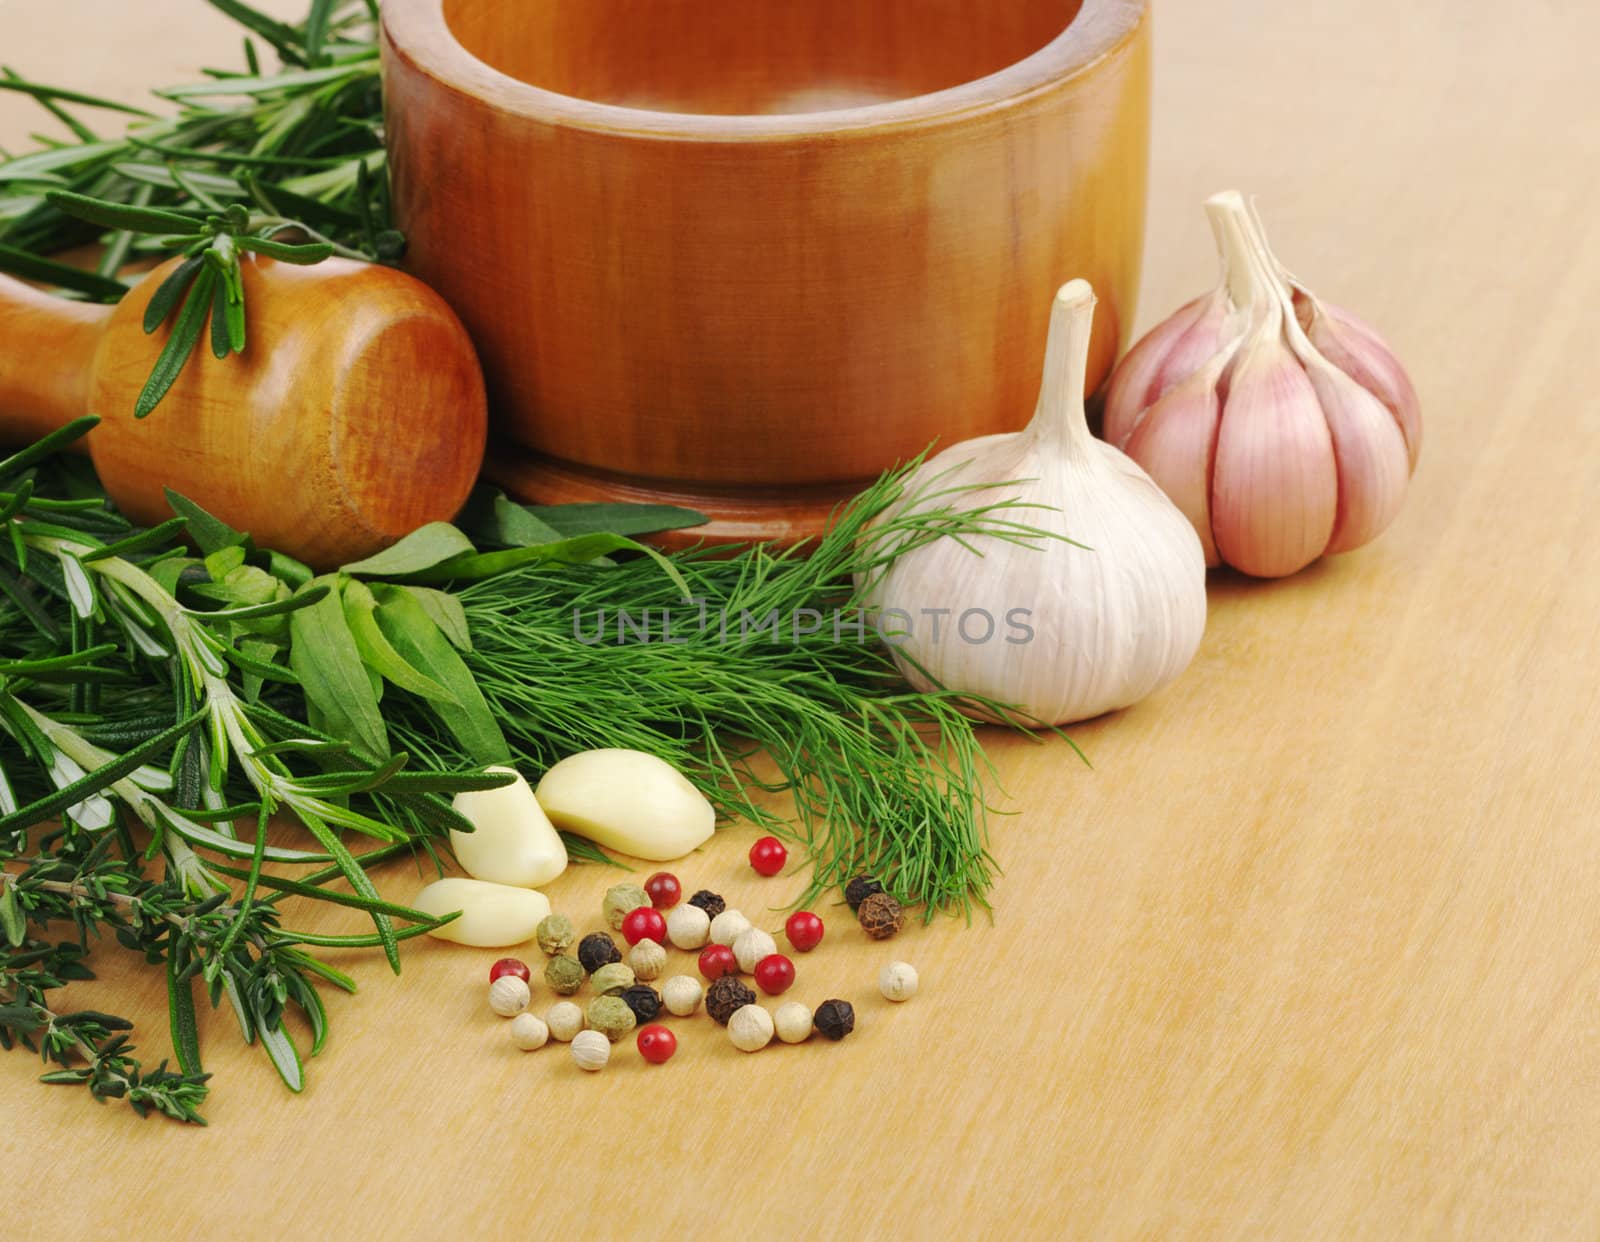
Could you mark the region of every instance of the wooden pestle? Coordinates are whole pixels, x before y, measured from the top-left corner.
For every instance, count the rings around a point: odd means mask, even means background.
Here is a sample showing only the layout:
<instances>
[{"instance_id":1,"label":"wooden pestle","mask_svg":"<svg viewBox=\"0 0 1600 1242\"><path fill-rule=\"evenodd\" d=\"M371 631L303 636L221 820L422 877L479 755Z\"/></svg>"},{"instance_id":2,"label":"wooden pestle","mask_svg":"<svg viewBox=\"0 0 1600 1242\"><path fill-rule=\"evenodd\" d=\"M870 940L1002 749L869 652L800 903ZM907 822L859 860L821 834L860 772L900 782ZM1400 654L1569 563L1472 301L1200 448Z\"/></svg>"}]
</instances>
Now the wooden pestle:
<instances>
[{"instance_id":1,"label":"wooden pestle","mask_svg":"<svg viewBox=\"0 0 1600 1242\"><path fill-rule=\"evenodd\" d=\"M306 268L248 256L241 262L249 331L246 352L219 362L210 352L208 334L163 402L143 421L133 418L134 403L170 330L142 331L143 310L176 259L151 273L114 308L66 301L0 275L0 442L27 443L88 412L103 420L87 437L88 450L108 494L132 521L151 525L172 516L163 492L168 486L269 546L324 570L368 555L430 520L450 520L467 498L482 462L487 426L485 387L474 350L462 324L441 298L421 282L392 269L337 258Z\"/></svg>"}]
</instances>

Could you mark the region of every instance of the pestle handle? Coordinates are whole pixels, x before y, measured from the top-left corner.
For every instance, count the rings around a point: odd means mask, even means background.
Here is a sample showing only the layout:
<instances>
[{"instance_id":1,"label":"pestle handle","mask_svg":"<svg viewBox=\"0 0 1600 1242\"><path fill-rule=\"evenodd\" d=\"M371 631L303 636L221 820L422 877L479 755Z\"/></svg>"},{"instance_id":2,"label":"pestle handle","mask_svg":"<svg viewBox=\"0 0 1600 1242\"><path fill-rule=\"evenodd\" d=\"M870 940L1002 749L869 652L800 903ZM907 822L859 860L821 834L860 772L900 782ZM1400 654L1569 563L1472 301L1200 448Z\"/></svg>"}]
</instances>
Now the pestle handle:
<instances>
[{"instance_id":1,"label":"pestle handle","mask_svg":"<svg viewBox=\"0 0 1600 1242\"><path fill-rule=\"evenodd\" d=\"M32 442L86 412L93 358L114 307L73 301L54 296L0 274L0 444L19 445Z\"/></svg>"}]
</instances>

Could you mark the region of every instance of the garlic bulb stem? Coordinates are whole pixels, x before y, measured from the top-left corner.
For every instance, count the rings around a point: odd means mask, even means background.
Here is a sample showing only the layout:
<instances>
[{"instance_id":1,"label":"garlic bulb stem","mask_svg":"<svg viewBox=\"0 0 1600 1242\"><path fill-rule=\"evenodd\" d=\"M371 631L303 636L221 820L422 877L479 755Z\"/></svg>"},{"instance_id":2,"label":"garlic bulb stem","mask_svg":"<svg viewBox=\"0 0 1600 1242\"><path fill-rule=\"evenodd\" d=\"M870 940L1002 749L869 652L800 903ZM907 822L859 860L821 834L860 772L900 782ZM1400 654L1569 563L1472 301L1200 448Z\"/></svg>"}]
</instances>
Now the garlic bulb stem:
<instances>
[{"instance_id":1,"label":"garlic bulb stem","mask_svg":"<svg viewBox=\"0 0 1600 1242\"><path fill-rule=\"evenodd\" d=\"M1273 268L1276 262L1265 257L1263 243L1259 241L1249 205L1237 190L1229 190L1213 195L1204 206L1224 262L1225 278L1230 298L1240 308L1256 307L1271 300L1277 282Z\"/></svg>"},{"instance_id":2,"label":"garlic bulb stem","mask_svg":"<svg viewBox=\"0 0 1600 1242\"><path fill-rule=\"evenodd\" d=\"M1081 461L1093 450L1094 441L1087 425L1083 403L1087 377L1087 361L1096 298L1088 281L1076 279L1061 287L1052 306L1043 378L1035 414L1028 430L1037 444L1058 449L1070 460Z\"/></svg>"}]
</instances>

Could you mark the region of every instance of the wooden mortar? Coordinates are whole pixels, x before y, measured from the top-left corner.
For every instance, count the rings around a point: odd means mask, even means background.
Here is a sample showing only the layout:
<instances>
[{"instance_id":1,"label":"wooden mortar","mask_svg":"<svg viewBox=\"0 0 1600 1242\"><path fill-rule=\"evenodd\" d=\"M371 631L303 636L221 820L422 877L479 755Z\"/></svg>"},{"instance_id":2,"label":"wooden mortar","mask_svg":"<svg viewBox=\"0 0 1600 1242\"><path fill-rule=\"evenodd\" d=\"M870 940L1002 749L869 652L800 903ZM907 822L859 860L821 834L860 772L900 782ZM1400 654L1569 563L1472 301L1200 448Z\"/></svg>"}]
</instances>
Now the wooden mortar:
<instances>
[{"instance_id":1,"label":"wooden mortar","mask_svg":"<svg viewBox=\"0 0 1600 1242\"><path fill-rule=\"evenodd\" d=\"M660 499L704 509L716 520L693 537L790 539L821 530L832 507L886 467L940 443L1023 427L1034 405L1053 292L1069 277L1089 278L1101 298L1088 383L1099 386L1131 326L1142 251L1148 141L1150 30L1147 0L386 0L382 13L389 146L399 224L410 238L408 265L461 313L484 360L499 448L490 453L490 475L519 496L545 501Z\"/></svg>"}]
</instances>

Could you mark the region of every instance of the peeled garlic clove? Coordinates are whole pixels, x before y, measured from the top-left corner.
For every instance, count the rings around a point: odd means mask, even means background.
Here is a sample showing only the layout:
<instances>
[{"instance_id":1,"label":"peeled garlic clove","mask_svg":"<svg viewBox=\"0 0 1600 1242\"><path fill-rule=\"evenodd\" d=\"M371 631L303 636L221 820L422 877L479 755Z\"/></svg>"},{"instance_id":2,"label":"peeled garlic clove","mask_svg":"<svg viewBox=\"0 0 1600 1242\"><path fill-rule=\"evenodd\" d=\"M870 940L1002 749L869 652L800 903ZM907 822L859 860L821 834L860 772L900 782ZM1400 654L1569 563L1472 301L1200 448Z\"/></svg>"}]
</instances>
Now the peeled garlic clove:
<instances>
[{"instance_id":1,"label":"peeled garlic clove","mask_svg":"<svg viewBox=\"0 0 1600 1242\"><path fill-rule=\"evenodd\" d=\"M456 794L452 807L475 825L474 833L450 830L453 852L464 870L477 879L503 884L533 888L549 882L565 871L568 861L565 845L524 778L510 767L489 767L490 772L512 774L515 782L495 789Z\"/></svg>"},{"instance_id":2,"label":"peeled garlic clove","mask_svg":"<svg viewBox=\"0 0 1600 1242\"><path fill-rule=\"evenodd\" d=\"M1213 468L1212 527L1219 554L1224 562L1254 576L1273 577L1294 573L1322 555L1332 537L1337 511L1338 485L1331 436L1311 383L1285 346L1270 342L1249 347L1235 365L1221 419Z\"/></svg>"},{"instance_id":3,"label":"peeled garlic clove","mask_svg":"<svg viewBox=\"0 0 1600 1242\"><path fill-rule=\"evenodd\" d=\"M417 910L436 918L461 910L461 916L428 934L442 940L477 947L505 947L523 943L532 938L540 921L550 914L550 904L543 894L533 890L466 878L450 877L433 882L420 891L409 903Z\"/></svg>"},{"instance_id":4,"label":"peeled garlic clove","mask_svg":"<svg viewBox=\"0 0 1600 1242\"><path fill-rule=\"evenodd\" d=\"M610 848L649 861L671 861L685 856L708 840L715 828L715 811L707 799L673 766L653 755L629 749L602 749L578 753L558 762L544 775L535 792L538 801L555 825Z\"/></svg>"},{"instance_id":5,"label":"peeled garlic clove","mask_svg":"<svg viewBox=\"0 0 1600 1242\"><path fill-rule=\"evenodd\" d=\"M1291 574L1322 555L1350 550L1374 539L1395 518L1421 443L1420 409L1412 382L1373 329L1348 311L1321 302L1292 277L1272 253L1254 213L1236 191L1216 195L1206 203L1223 261L1223 280L1210 299L1187 304L1135 346L1112 377L1104 423L1107 439L1125 448L1176 501L1195 526L1212 564L1224 562L1259 577ZM1195 352L1213 339L1218 343L1211 361L1195 367ZM1195 306L1222 307L1221 319L1210 321ZM1216 323L1214 339L1200 330L1207 323ZM1190 378L1169 384L1164 377L1185 374ZM1202 390L1212 387L1214 406Z\"/></svg>"}]
</instances>

